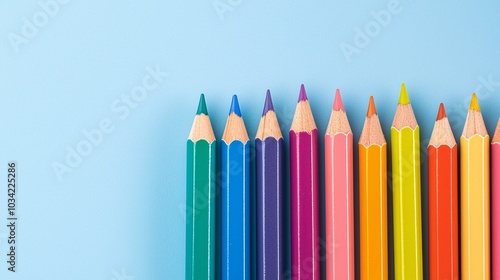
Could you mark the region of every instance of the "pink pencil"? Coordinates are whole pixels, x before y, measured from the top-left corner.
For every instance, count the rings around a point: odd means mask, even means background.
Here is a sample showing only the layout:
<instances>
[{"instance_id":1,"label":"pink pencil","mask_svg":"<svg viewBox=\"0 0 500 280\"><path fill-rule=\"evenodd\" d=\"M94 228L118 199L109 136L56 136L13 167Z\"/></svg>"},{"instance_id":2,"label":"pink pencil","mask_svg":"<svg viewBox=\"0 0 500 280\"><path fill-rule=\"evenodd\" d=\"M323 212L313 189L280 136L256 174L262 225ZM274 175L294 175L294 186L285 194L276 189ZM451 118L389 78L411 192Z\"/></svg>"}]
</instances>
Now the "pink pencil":
<instances>
[{"instance_id":1,"label":"pink pencil","mask_svg":"<svg viewBox=\"0 0 500 280\"><path fill-rule=\"evenodd\" d=\"M325 203L326 207L326 279L343 279L347 280L354 279L354 235L353 202L353 137L352 133L340 94L340 92L337 88L333 108L325 136L325 191L326 199Z\"/></svg>"},{"instance_id":2,"label":"pink pencil","mask_svg":"<svg viewBox=\"0 0 500 280\"><path fill-rule=\"evenodd\" d=\"M491 158L492 168L491 172L492 176L491 187L491 216L492 226L491 230L492 244L492 260L491 264L492 270L492 279L500 279L500 118L499 120L492 140L491 149Z\"/></svg>"}]
</instances>

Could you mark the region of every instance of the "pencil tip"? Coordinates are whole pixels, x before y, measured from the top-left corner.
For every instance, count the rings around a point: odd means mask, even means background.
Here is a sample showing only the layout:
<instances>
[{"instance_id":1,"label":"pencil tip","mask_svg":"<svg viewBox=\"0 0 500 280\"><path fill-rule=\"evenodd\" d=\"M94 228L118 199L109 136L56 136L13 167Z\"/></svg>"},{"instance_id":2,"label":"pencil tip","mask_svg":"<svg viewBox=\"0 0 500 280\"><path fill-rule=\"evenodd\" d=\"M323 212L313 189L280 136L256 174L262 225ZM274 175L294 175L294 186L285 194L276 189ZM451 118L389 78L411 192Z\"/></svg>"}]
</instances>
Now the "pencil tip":
<instances>
[{"instance_id":1,"label":"pencil tip","mask_svg":"<svg viewBox=\"0 0 500 280\"><path fill-rule=\"evenodd\" d=\"M404 83L402 83L400 94L399 101L398 103L402 105L405 105L410 103L410 100L407 93L406 87Z\"/></svg>"},{"instance_id":2,"label":"pencil tip","mask_svg":"<svg viewBox=\"0 0 500 280\"><path fill-rule=\"evenodd\" d=\"M241 117L241 113L237 96L235 95L233 95L230 109L229 114L234 113L238 116Z\"/></svg>"},{"instance_id":3,"label":"pencil tip","mask_svg":"<svg viewBox=\"0 0 500 280\"><path fill-rule=\"evenodd\" d=\"M446 117L447 117L444 105L443 102L442 104L441 102L439 107L437 116L436 121L440 120Z\"/></svg>"},{"instance_id":4,"label":"pencil tip","mask_svg":"<svg viewBox=\"0 0 500 280\"><path fill-rule=\"evenodd\" d=\"M481 111L480 108L477 98L476 94L474 93L473 92L470 104L469 110L474 110L479 112Z\"/></svg>"},{"instance_id":5,"label":"pencil tip","mask_svg":"<svg viewBox=\"0 0 500 280\"><path fill-rule=\"evenodd\" d=\"M208 115L205 99L205 97L203 93L200 96L199 103L196 115L203 114Z\"/></svg>"},{"instance_id":6,"label":"pencil tip","mask_svg":"<svg viewBox=\"0 0 500 280\"><path fill-rule=\"evenodd\" d=\"M374 101L374 97L370 95L368 108L367 113L367 115L365 116L370 117L373 115L376 115L377 113Z\"/></svg>"},{"instance_id":7,"label":"pencil tip","mask_svg":"<svg viewBox=\"0 0 500 280\"><path fill-rule=\"evenodd\" d=\"M344 105L341 96L340 91L341 90L337 89L335 95L334 101L333 108L334 111L338 111L340 110L345 111Z\"/></svg>"},{"instance_id":8,"label":"pencil tip","mask_svg":"<svg viewBox=\"0 0 500 280\"><path fill-rule=\"evenodd\" d=\"M268 88L266 95L266 97L263 111L262 116L266 115L266 113L270 111L274 111L274 107L272 101L270 90Z\"/></svg>"},{"instance_id":9,"label":"pencil tip","mask_svg":"<svg viewBox=\"0 0 500 280\"><path fill-rule=\"evenodd\" d=\"M299 96L298 102L303 101L307 101L308 99L305 89L304 84L301 84L301 86Z\"/></svg>"}]
</instances>

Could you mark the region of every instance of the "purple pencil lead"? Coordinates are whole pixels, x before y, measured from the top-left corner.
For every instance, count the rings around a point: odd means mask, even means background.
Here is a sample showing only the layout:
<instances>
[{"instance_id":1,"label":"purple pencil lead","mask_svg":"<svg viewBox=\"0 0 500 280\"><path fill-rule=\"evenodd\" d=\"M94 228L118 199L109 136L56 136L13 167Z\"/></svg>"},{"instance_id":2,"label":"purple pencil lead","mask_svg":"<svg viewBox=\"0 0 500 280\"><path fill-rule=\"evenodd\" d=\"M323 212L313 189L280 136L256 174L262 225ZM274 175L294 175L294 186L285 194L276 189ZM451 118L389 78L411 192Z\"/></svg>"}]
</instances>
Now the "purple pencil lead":
<instances>
[{"instance_id":1,"label":"purple pencil lead","mask_svg":"<svg viewBox=\"0 0 500 280\"><path fill-rule=\"evenodd\" d=\"M270 92L270 90L267 90L265 102L263 111L262 116L266 115L266 113L270 111L274 111L274 108Z\"/></svg>"},{"instance_id":2,"label":"purple pencil lead","mask_svg":"<svg viewBox=\"0 0 500 280\"><path fill-rule=\"evenodd\" d=\"M303 101L307 101L308 99L305 89L304 84L302 84L300 90L298 102Z\"/></svg>"}]
</instances>

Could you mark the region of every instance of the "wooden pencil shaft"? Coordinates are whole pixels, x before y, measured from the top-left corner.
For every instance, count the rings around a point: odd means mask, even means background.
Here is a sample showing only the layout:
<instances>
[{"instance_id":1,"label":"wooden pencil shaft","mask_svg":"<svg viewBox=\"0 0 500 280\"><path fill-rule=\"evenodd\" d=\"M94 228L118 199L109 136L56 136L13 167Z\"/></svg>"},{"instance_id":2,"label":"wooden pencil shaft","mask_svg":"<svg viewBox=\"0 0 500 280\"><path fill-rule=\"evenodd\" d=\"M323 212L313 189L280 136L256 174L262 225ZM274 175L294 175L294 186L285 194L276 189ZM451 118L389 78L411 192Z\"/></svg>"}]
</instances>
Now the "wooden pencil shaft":
<instances>
[{"instance_id":1,"label":"wooden pencil shaft","mask_svg":"<svg viewBox=\"0 0 500 280\"><path fill-rule=\"evenodd\" d=\"M229 144L222 140L221 148L222 152L221 157L222 174L221 189L221 279L226 280L239 279L246 280L250 280L250 184L250 145L248 140L244 143L238 140L234 140Z\"/></svg>"},{"instance_id":2,"label":"wooden pencil shaft","mask_svg":"<svg viewBox=\"0 0 500 280\"><path fill-rule=\"evenodd\" d=\"M285 274L284 268L283 217L283 163L282 159L283 149L283 138L277 139L272 137L268 137L263 140L255 139L256 165L256 181L257 207L256 211L257 225L257 280L279 280L284 278Z\"/></svg>"},{"instance_id":3,"label":"wooden pencil shaft","mask_svg":"<svg viewBox=\"0 0 500 280\"><path fill-rule=\"evenodd\" d=\"M403 127L400 131L393 127L391 128L392 150L393 192L393 211L394 233L394 257L395 279L423 279L422 233L421 214L421 193L420 170L420 158L419 129L418 125L413 129L409 127Z\"/></svg>"},{"instance_id":4,"label":"wooden pencil shaft","mask_svg":"<svg viewBox=\"0 0 500 280\"><path fill-rule=\"evenodd\" d=\"M318 163L318 152L317 147L318 137L318 133L317 129L313 129L310 133L290 131L290 157L291 219L291 247L292 277L295 279L307 279L316 280L320 279L320 271L319 252L320 248L319 237L319 222Z\"/></svg>"},{"instance_id":5,"label":"wooden pencil shaft","mask_svg":"<svg viewBox=\"0 0 500 280\"><path fill-rule=\"evenodd\" d=\"M492 176L491 187L491 220L492 222L491 227L492 257L491 261L492 273L492 279L500 279L500 143L494 141L499 141L500 139L494 139L500 135L500 134L495 133L491 147ZM500 124L497 128L497 132L500 128Z\"/></svg>"},{"instance_id":6,"label":"wooden pencil shaft","mask_svg":"<svg viewBox=\"0 0 500 280\"><path fill-rule=\"evenodd\" d=\"M490 279L490 202L489 153L490 144L489 141L489 136L483 136L476 134L469 138L461 137L460 140L461 147L460 158L461 179L460 194L461 218L461 275L462 279Z\"/></svg>"},{"instance_id":7,"label":"wooden pencil shaft","mask_svg":"<svg viewBox=\"0 0 500 280\"><path fill-rule=\"evenodd\" d=\"M452 147L445 145L441 145L437 147L429 145L428 150L428 181L429 233L429 275L431 280L446 279L459 279L458 224L458 183L457 146L455 143Z\"/></svg>"},{"instance_id":8,"label":"wooden pencil shaft","mask_svg":"<svg viewBox=\"0 0 500 280\"><path fill-rule=\"evenodd\" d=\"M201 140L194 142L188 139L187 144L187 171L186 206L186 270L185 274L186 278L191 280L200 279L215 279L215 240L216 235L215 230L216 226L215 213L216 206L215 189L216 155L216 149L215 140L209 143L205 140Z\"/></svg>"},{"instance_id":9,"label":"wooden pencil shaft","mask_svg":"<svg viewBox=\"0 0 500 280\"><path fill-rule=\"evenodd\" d=\"M360 280L375 279L388 279L388 248L387 225L387 144L379 145L371 145L367 147L359 143L359 204L360 209L359 213L360 239Z\"/></svg>"},{"instance_id":10,"label":"wooden pencil shaft","mask_svg":"<svg viewBox=\"0 0 500 280\"><path fill-rule=\"evenodd\" d=\"M355 275L354 261L354 230L353 187L353 138L352 133L337 133L333 135L325 134L325 187L326 249L326 279L354 279Z\"/></svg>"}]
</instances>

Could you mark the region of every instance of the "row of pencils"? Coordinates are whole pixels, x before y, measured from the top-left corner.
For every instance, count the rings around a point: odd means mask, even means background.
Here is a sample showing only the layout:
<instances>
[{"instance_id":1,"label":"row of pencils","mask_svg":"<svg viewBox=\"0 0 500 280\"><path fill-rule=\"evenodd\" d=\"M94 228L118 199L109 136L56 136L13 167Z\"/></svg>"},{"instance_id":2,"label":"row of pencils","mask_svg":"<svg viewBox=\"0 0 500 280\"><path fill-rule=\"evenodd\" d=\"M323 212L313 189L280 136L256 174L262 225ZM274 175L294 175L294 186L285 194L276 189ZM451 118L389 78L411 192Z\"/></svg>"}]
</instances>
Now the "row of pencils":
<instances>
[{"instance_id":1,"label":"row of pencils","mask_svg":"<svg viewBox=\"0 0 500 280\"><path fill-rule=\"evenodd\" d=\"M370 98L364 126L358 143L359 153L359 240L355 240L354 230L353 165L353 136L340 94L337 89L330 118L324 139L325 197L319 197L318 172L318 132L305 90L302 84L294 117L289 131L290 217L290 228L284 229L284 141L269 91L255 139L255 179L250 176L251 154L250 143L236 95L233 99L222 138L220 151L216 151L216 140L202 95L187 144L187 186L186 279L215 279L216 271L220 279L251 279L251 210L256 212L256 279L320 279L320 247L325 246L326 279L355 279L354 242L359 241L359 279L388 279L388 256L387 145L376 110L374 99ZM500 279L500 130L498 126L491 144L476 97L473 93L468 114L460 141L460 165L458 147L449 124L443 104L440 105L428 148L428 197L429 279L490 279L491 274ZM394 279L424 279L423 273L420 156L420 132L404 83L391 129ZM251 208L250 180L256 180L256 209ZM325 209L324 220L320 221L319 204L324 199ZM325 241L320 240L320 223L325 223ZM291 257L291 271L286 272L284 262L287 257ZM284 244L284 233L290 231L290 244ZM492 181L490 185L490 147L491 145ZM291 256L285 255L285 246L290 246ZM490 206L490 187L494 203ZM492 238L490 247L490 211Z\"/></svg>"}]
</instances>

